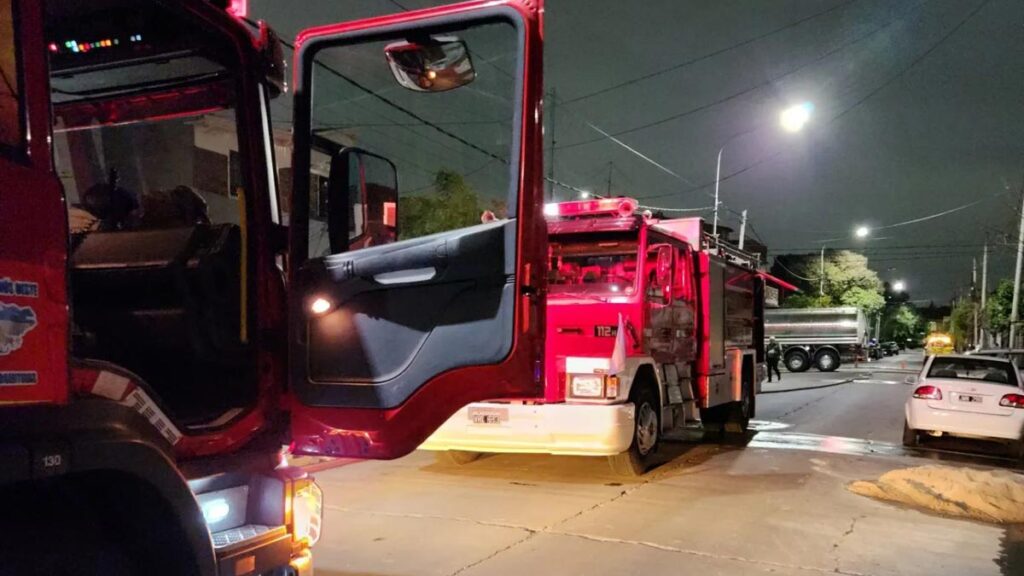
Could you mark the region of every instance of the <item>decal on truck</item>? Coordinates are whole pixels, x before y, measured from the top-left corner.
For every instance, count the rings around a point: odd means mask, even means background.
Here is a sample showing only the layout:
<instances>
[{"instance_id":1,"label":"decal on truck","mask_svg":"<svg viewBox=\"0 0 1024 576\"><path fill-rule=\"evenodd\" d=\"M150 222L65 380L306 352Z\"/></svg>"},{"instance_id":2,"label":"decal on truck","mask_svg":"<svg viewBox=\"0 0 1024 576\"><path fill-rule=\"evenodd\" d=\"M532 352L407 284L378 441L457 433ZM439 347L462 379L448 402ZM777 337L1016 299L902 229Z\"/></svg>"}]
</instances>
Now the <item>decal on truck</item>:
<instances>
[{"instance_id":1,"label":"decal on truck","mask_svg":"<svg viewBox=\"0 0 1024 576\"><path fill-rule=\"evenodd\" d=\"M39 291L38 284L33 282L13 280L8 277L0 278L0 295L36 298L39 296Z\"/></svg>"},{"instance_id":2,"label":"decal on truck","mask_svg":"<svg viewBox=\"0 0 1024 576\"><path fill-rule=\"evenodd\" d=\"M26 334L36 327L38 322L35 312L31 307L23 307L13 304L0 302L0 356L7 355L21 348Z\"/></svg>"}]
</instances>

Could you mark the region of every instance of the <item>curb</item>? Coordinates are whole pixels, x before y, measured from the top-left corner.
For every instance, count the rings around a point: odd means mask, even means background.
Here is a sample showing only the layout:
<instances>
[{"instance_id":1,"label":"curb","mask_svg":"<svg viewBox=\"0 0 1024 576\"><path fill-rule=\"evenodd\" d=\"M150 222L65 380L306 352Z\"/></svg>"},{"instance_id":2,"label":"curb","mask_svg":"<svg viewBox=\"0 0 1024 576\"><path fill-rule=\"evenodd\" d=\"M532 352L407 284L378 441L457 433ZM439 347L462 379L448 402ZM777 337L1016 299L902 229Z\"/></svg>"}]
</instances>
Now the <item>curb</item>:
<instances>
[{"instance_id":1,"label":"curb","mask_svg":"<svg viewBox=\"0 0 1024 576\"><path fill-rule=\"evenodd\" d=\"M851 377L850 378L827 384L786 389L766 391L761 391L758 395L772 394L810 390L834 387L850 383L859 378Z\"/></svg>"}]
</instances>

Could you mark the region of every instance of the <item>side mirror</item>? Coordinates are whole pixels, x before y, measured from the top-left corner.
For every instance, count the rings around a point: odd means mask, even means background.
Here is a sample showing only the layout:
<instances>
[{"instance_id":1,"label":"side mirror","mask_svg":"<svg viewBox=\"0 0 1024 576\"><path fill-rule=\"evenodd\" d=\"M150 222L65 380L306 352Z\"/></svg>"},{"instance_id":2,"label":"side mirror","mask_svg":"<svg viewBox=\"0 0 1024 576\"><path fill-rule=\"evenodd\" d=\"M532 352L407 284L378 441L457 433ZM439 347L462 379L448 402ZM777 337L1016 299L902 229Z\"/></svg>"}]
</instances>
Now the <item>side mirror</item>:
<instances>
[{"instance_id":1,"label":"side mirror","mask_svg":"<svg viewBox=\"0 0 1024 576\"><path fill-rule=\"evenodd\" d=\"M385 47L385 55L394 77L401 86L416 92L442 92L461 87L473 81L476 77L468 49L463 41L453 36L438 36L419 41L406 41L391 44Z\"/></svg>"},{"instance_id":2,"label":"side mirror","mask_svg":"<svg viewBox=\"0 0 1024 576\"><path fill-rule=\"evenodd\" d=\"M347 147L338 151L331 159L327 193L327 221L330 250L332 254L396 241L398 236L397 215L397 170L392 162L385 158L357 148Z\"/></svg>"},{"instance_id":3,"label":"side mirror","mask_svg":"<svg viewBox=\"0 0 1024 576\"><path fill-rule=\"evenodd\" d=\"M905 378L904 383L908 385L914 385L918 383L918 376L916 375L910 375Z\"/></svg>"},{"instance_id":4,"label":"side mirror","mask_svg":"<svg viewBox=\"0 0 1024 576\"><path fill-rule=\"evenodd\" d=\"M260 20L258 46L263 60L264 74L271 92L272 98L287 92L287 60L284 55L283 45L277 33L264 22Z\"/></svg>"}]
</instances>

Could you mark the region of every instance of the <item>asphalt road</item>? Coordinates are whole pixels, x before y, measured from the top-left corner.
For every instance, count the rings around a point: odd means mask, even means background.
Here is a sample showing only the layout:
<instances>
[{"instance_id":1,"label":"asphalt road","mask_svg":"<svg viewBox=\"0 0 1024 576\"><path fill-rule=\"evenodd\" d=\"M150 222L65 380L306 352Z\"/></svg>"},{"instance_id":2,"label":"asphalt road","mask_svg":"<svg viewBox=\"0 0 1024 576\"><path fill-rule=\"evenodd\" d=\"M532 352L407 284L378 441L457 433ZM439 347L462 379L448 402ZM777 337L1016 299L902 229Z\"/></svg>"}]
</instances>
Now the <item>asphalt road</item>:
<instances>
[{"instance_id":1,"label":"asphalt road","mask_svg":"<svg viewBox=\"0 0 1024 576\"><path fill-rule=\"evenodd\" d=\"M360 462L316 473L325 494L324 536L314 551L319 576L590 574L789 574L898 575L1024 575L1024 530L934 516L854 495L845 489L852 480L876 478L890 469L929 464L928 457L949 457L949 450L904 451L900 446L903 402L909 391L899 370L901 360L919 367L920 356L890 359L830 374L787 375L758 398L757 430L741 441L675 442L662 447L663 465L641 478L614 477L603 459L528 455L493 455L464 466L439 463L432 453L419 452L392 462ZM953 454L962 464L1004 466L1004 461Z\"/></svg>"},{"instance_id":2,"label":"asphalt road","mask_svg":"<svg viewBox=\"0 0 1024 576\"><path fill-rule=\"evenodd\" d=\"M766 394L758 397L757 420L784 424L787 431L855 438L893 443L901 443L904 418L904 406L909 390L903 379L921 365L923 358L920 352L909 351L899 355L855 367L843 367L839 372L821 373L813 370L797 374L788 373L783 369L783 380L765 386L765 391L772 392L780 389L810 389Z\"/></svg>"}]
</instances>

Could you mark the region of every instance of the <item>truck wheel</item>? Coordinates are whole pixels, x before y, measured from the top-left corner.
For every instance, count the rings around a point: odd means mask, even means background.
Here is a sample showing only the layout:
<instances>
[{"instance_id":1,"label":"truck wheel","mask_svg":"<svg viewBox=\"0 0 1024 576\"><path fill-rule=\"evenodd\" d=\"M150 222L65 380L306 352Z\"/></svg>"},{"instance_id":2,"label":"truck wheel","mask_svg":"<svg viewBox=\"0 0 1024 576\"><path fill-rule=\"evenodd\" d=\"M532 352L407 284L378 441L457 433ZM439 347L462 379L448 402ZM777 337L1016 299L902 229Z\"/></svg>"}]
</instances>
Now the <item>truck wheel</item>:
<instances>
[{"instance_id":1,"label":"truck wheel","mask_svg":"<svg viewBox=\"0 0 1024 576\"><path fill-rule=\"evenodd\" d=\"M453 450L436 451L437 460L441 463L458 465L459 466L468 464L475 461L481 457L482 453L473 451Z\"/></svg>"},{"instance_id":2,"label":"truck wheel","mask_svg":"<svg viewBox=\"0 0 1024 576\"><path fill-rule=\"evenodd\" d=\"M633 440L627 451L608 457L610 467L615 474L626 476L641 476L650 468L660 437L660 425L659 402L652 385L644 384L633 399L635 411Z\"/></svg>"},{"instance_id":3,"label":"truck wheel","mask_svg":"<svg viewBox=\"0 0 1024 576\"><path fill-rule=\"evenodd\" d=\"M829 350L823 350L818 353L815 358L815 364L817 369L822 372L831 372L836 370L840 364L840 359L836 352Z\"/></svg>"},{"instance_id":4,"label":"truck wheel","mask_svg":"<svg viewBox=\"0 0 1024 576\"><path fill-rule=\"evenodd\" d=\"M727 434L742 435L746 433L749 427L749 421L753 415L755 399L750 384L744 384L741 401L731 403L728 407L728 416L724 423L724 429Z\"/></svg>"},{"instance_id":5,"label":"truck wheel","mask_svg":"<svg viewBox=\"0 0 1024 576\"><path fill-rule=\"evenodd\" d=\"M784 360L785 365L788 371L798 373L808 370L810 366L810 360L807 353L801 349L797 349L786 353Z\"/></svg>"},{"instance_id":6,"label":"truck wheel","mask_svg":"<svg viewBox=\"0 0 1024 576\"><path fill-rule=\"evenodd\" d=\"M908 447L916 447L920 445L920 434L917 430L910 428L908 422L905 420L903 431L902 444Z\"/></svg>"}]
</instances>

